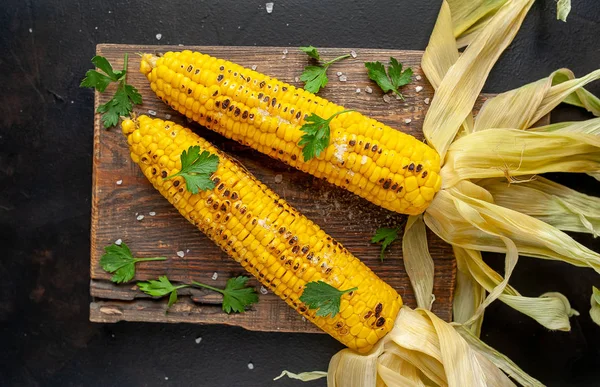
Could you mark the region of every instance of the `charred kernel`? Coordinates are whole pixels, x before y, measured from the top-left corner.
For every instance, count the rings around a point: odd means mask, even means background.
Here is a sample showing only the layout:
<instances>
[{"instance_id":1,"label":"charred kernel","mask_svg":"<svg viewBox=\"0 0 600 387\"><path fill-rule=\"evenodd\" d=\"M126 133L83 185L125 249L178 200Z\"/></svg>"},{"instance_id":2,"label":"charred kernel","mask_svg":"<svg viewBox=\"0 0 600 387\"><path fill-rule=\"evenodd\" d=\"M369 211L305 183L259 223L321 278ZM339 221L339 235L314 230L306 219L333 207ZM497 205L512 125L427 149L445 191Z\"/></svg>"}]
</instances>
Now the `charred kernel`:
<instances>
[{"instance_id":1,"label":"charred kernel","mask_svg":"<svg viewBox=\"0 0 600 387\"><path fill-rule=\"evenodd\" d=\"M298 263L297 261L292 268L294 271L298 270L298 269L300 265L299 261Z\"/></svg>"},{"instance_id":2,"label":"charred kernel","mask_svg":"<svg viewBox=\"0 0 600 387\"><path fill-rule=\"evenodd\" d=\"M219 191L223 190L225 186L222 182L217 188Z\"/></svg>"},{"instance_id":3,"label":"charred kernel","mask_svg":"<svg viewBox=\"0 0 600 387\"><path fill-rule=\"evenodd\" d=\"M248 111L244 111L242 114L242 119L246 119L248 116Z\"/></svg>"},{"instance_id":4,"label":"charred kernel","mask_svg":"<svg viewBox=\"0 0 600 387\"><path fill-rule=\"evenodd\" d=\"M354 146L356 145L356 141L354 140L350 140L349 143L350 146Z\"/></svg>"},{"instance_id":5,"label":"charred kernel","mask_svg":"<svg viewBox=\"0 0 600 387\"><path fill-rule=\"evenodd\" d=\"M215 177L212 179L216 186L216 184L219 184L220 180L220 178L219 177Z\"/></svg>"},{"instance_id":6,"label":"charred kernel","mask_svg":"<svg viewBox=\"0 0 600 387\"><path fill-rule=\"evenodd\" d=\"M341 321L339 321L335 324L335 328L337 329L341 329L344 325L345 324Z\"/></svg>"},{"instance_id":7,"label":"charred kernel","mask_svg":"<svg viewBox=\"0 0 600 387\"><path fill-rule=\"evenodd\" d=\"M220 65L220 69L219 67L220 71L224 71L225 67L222 65L221 67Z\"/></svg>"},{"instance_id":8,"label":"charred kernel","mask_svg":"<svg viewBox=\"0 0 600 387\"><path fill-rule=\"evenodd\" d=\"M289 89L287 87L283 86L282 89L282 91L286 91Z\"/></svg>"},{"instance_id":9,"label":"charred kernel","mask_svg":"<svg viewBox=\"0 0 600 387\"><path fill-rule=\"evenodd\" d=\"M222 108L225 109L229 106L230 102L230 100L229 99L225 99L222 103Z\"/></svg>"},{"instance_id":10,"label":"charred kernel","mask_svg":"<svg viewBox=\"0 0 600 387\"><path fill-rule=\"evenodd\" d=\"M313 261L312 260L314 256L315 255L311 252L309 252L307 256L307 258L309 261Z\"/></svg>"},{"instance_id":11,"label":"charred kernel","mask_svg":"<svg viewBox=\"0 0 600 387\"><path fill-rule=\"evenodd\" d=\"M263 101L266 103L268 103L270 99L270 98L268 95L264 97Z\"/></svg>"},{"instance_id":12,"label":"charred kernel","mask_svg":"<svg viewBox=\"0 0 600 387\"><path fill-rule=\"evenodd\" d=\"M275 107L277 99L275 98L273 98L271 102L272 107Z\"/></svg>"},{"instance_id":13,"label":"charred kernel","mask_svg":"<svg viewBox=\"0 0 600 387\"><path fill-rule=\"evenodd\" d=\"M219 92L217 89L213 94L213 96L217 96Z\"/></svg>"},{"instance_id":14,"label":"charred kernel","mask_svg":"<svg viewBox=\"0 0 600 387\"><path fill-rule=\"evenodd\" d=\"M291 157L292 160L296 160L297 159L296 155L292 154Z\"/></svg>"},{"instance_id":15,"label":"charred kernel","mask_svg":"<svg viewBox=\"0 0 600 387\"><path fill-rule=\"evenodd\" d=\"M374 145L373 146L371 150L374 152L376 152L378 148L376 144Z\"/></svg>"},{"instance_id":16,"label":"charred kernel","mask_svg":"<svg viewBox=\"0 0 600 387\"><path fill-rule=\"evenodd\" d=\"M365 150L368 150L370 148L370 144L371 143L367 142L364 147Z\"/></svg>"},{"instance_id":17,"label":"charred kernel","mask_svg":"<svg viewBox=\"0 0 600 387\"><path fill-rule=\"evenodd\" d=\"M309 250L309 246L305 246L307 245L303 246L301 251L302 251L303 254L306 254Z\"/></svg>"},{"instance_id":18,"label":"charred kernel","mask_svg":"<svg viewBox=\"0 0 600 387\"><path fill-rule=\"evenodd\" d=\"M215 105L217 108L220 107L220 101L216 100L218 101L215 101Z\"/></svg>"},{"instance_id":19,"label":"charred kernel","mask_svg":"<svg viewBox=\"0 0 600 387\"><path fill-rule=\"evenodd\" d=\"M263 99L261 98L265 95L263 93L259 93L257 96L258 99Z\"/></svg>"},{"instance_id":20,"label":"charred kernel","mask_svg":"<svg viewBox=\"0 0 600 387\"><path fill-rule=\"evenodd\" d=\"M233 192L231 195L231 199L233 200L237 200L239 197L238 193L237 192Z\"/></svg>"},{"instance_id":21,"label":"charred kernel","mask_svg":"<svg viewBox=\"0 0 600 387\"><path fill-rule=\"evenodd\" d=\"M385 318L383 317L379 317L376 322L376 326L379 327L383 326L385 323Z\"/></svg>"},{"instance_id":22,"label":"charred kernel","mask_svg":"<svg viewBox=\"0 0 600 387\"><path fill-rule=\"evenodd\" d=\"M286 233L285 231L284 238L287 240L291 238L292 237L292 233L288 231Z\"/></svg>"},{"instance_id":23,"label":"charred kernel","mask_svg":"<svg viewBox=\"0 0 600 387\"><path fill-rule=\"evenodd\" d=\"M384 306L380 303L379 302L376 306L375 311L375 316L378 317L379 317L382 311L383 307Z\"/></svg>"},{"instance_id":24,"label":"charred kernel","mask_svg":"<svg viewBox=\"0 0 600 387\"><path fill-rule=\"evenodd\" d=\"M404 166L403 165L402 169L407 169L408 167L408 165Z\"/></svg>"},{"instance_id":25,"label":"charred kernel","mask_svg":"<svg viewBox=\"0 0 600 387\"><path fill-rule=\"evenodd\" d=\"M297 244L298 238L297 236L294 236L290 239L289 244L291 245L295 244L296 242Z\"/></svg>"},{"instance_id":26,"label":"charred kernel","mask_svg":"<svg viewBox=\"0 0 600 387\"><path fill-rule=\"evenodd\" d=\"M281 226L278 231L281 235L282 234L286 231L286 228L282 226L282 228Z\"/></svg>"},{"instance_id":27,"label":"charred kernel","mask_svg":"<svg viewBox=\"0 0 600 387\"><path fill-rule=\"evenodd\" d=\"M391 190L395 190L394 191L398 188L398 184L396 183L395 183L391 186Z\"/></svg>"},{"instance_id":28,"label":"charred kernel","mask_svg":"<svg viewBox=\"0 0 600 387\"><path fill-rule=\"evenodd\" d=\"M196 69L194 73L196 75L200 73L200 69Z\"/></svg>"},{"instance_id":29,"label":"charred kernel","mask_svg":"<svg viewBox=\"0 0 600 387\"><path fill-rule=\"evenodd\" d=\"M179 180L175 180L173 183L174 188L175 187L178 187L180 183L180 182Z\"/></svg>"},{"instance_id":30,"label":"charred kernel","mask_svg":"<svg viewBox=\"0 0 600 387\"><path fill-rule=\"evenodd\" d=\"M206 120L208 121L206 122L210 122L208 123L212 122L212 117L211 116L207 116Z\"/></svg>"},{"instance_id":31,"label":"charred kernel","mask_svg":"<svg viewBox=\"0 0 600 387\"><path fill-rule=\"evenodd\" d=\"M379 183L383 183L385 180L386 179L382 178L379 180Z\"/></svg>"},{"instance_id":32,"label":"charred kernel","mask_svg":"<svg viewBox=\"0 0 600 387\"><path fill-rule=\"evenodd\" d=\"M157 173L157 170L154 166L151 171L153 176L154 175Z\"/></svg>"},{"instance_id":33,"label":"charred kernel","mask_svg":"<svg viewBox=\"0 0 600 387\"><path fill-rule=\"evenodd\" d=\"M265 86L266 82L265 81L261 81L259 85L260 88L263 88Z\"/></svg>"},{"instance_id":34,"label":"charred kernel","mask_svg":"<svg viewBox=\"0 0 600 387\"><path fill-rule=\"evenodd\" d=\"M428 174L427 170L426 172L425 170L422 174L422 178L425 178Z\"/></svg>"},{"instance_id":35,"label":"charred kernel","mask_svg":"<svg viewBox=\"0 0 600 387\"><path fill-rule=\"evenodd\" d=\"M230 190L226 189L223 194L223 196L228 197L230 196Z\"/></svg>"},{"instance_id":36,"label":"charred kernel","mask_svg":"<svg viewBox=\"0 0 600 387\"><path fill-rule=\"evenodd\" d=\"M241 110L237 107L236 106L234 114L236 117L240 115L241 114Z\"/></svg>"},{"instance_id":37,"label":"charred kernel","mask_svg":"<svg viewBox=\"0 0 600 387\"><path fill-rule=\"evenodd\" d=\"M308 309L304 306L302 306L298 309L301 313L305 313L307 310Z\"/></svg>"},{"instance_id":38,"label":"charred kernel","mask_svg":"<svg viewBox=\"0 0 600 387\"><path fill-rule=\"evenodd\" d=\"M416 168L416 172L419 173L422 169L424 167L420 164L418 164Z\"/></svg>"},{"instance_id":39,"label":"charred kernel","mask_svg":"<svg viewBox=\"0 0 600 387\"><path fill-rule=\"evenodd\" d=\"M369 311L364 315L364 319L366 319L370 318L373 313L373 311Z\"/></svg>"},{"instance_id":40,"label":"charred kernel","mask_svg":"<svg viewBox=\"0 0 600 387\"><path fill-rule=\"evenodd\" d=\"M161 173L161 177L164 179L165 178L168 176L166 171L163 170Z\"/></svg>"},{"instance_id":41,"label":"charred kernel","mask_svg":"<svg viewBox=\"0 0 600 387\"><path fill-rule=\"evenodd\" d=\"M212 207L213 207L214 210L217 210L219 206L219 203L217 202L215 202Z\"/></svg>"},{"instance_id":42,"label":"charred kernel","mask_svg":"<svg viewBox=\"0 0 600 387\"><path fill-rule=\"evenodd\" d=\"M206 201L206 202L208 205L212 204L213 200L213 199L212 197L208 197Z\"/></svg>"},{"instance_id":43,"label":"charred kernel","mask_svg":"<svg viewBox=\"0 0 600 387\"><path fill-rule=\"evenodd\" d=\"M301 116L301 111L298 111L295 117L297 119L299 119Z\"/></svg>"},{"instance_id":44,"label":"charred kernel","mask_svg":"<svg viewBox=\"0 0 600 387\"><path fill-rule=\"evenodd\" d=\"M390 188L391 183L391 179L390 181L389 179L385 181L383 185L383 188L386 189Z\"/></svg>"},{"instance_id":45,"label":"charred kernel","mask_svg":"<svg viewBox=\"0 0 600 387\"><path fill-rule=\"evenodd\" d=\"M414 163L412 163L408 166L408 170L411 171L412 171L416 168L415 167Z\"/></svg>"},{"instance_id":46,"label":"charred kernel","mask_svg":"<svg viewBox=\"0 0 600 387\"><path fill-rule=\"evenodd\" d=\"M250 120L254 119L254 114L252 113L249 114L249 118Z\"/></svg>"},{"instance_id":47,"label":"charred kernel","mask_svg":"<svg viewBox=\"0 0 600 387\"><path fill-rule=\"evenodd\" d=\"M299 252L300 248L298 245L295 245L292 249L292 253L297 254Z\"/></svg>"},{"instance_id":48,"label":"charred kernel","mask_svg":"<svg viewBox=\"0 0 600 387\"><path fill-rule=\"evenodd\" d=\"M257 223L257 218L253 218L251 223L253 224L251 225L256 225Z\"/></svg>"},{"instance_id":49,"label":"charred kernel","mask_svg":"<svg viewBox=\"0 0 600 387\"><path fill-rule=\"evenodd\" d=\"M246 213L247 209L248 208L244 206L244 208L243 206L240 210L240 212L242 215Z\"/></svg>"}]
</instances>

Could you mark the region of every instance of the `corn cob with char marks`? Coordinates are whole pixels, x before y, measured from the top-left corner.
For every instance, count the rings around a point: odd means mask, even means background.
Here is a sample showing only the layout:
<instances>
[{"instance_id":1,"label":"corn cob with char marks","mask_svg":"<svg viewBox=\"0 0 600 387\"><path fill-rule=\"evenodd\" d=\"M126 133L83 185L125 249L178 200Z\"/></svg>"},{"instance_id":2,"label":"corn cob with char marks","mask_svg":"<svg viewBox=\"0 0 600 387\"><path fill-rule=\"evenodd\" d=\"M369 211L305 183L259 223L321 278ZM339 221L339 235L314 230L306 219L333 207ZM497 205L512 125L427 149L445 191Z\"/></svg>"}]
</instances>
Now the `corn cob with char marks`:
<instances>
[{"instance_id":1,"label":"corn cob with char marks","mask_svg":"<svg viewBox=\"0 0 600 387\"><path fill-rule=\"evenodd\" d=\"M143 55L140 70L145 74L157 96L174 109L204 126L308 173L327 180L387 209L406 214L418 214L423 212L441 187L440 158L436 151L417 139L356 112L351 112L339 115L332 120L330 145L317 157L305 162L298 141L303 134L301 128L309 114L314 113L326 119L344 108L304 90L227 61L196 52L167 52L162 58L147 54Z\"/></svg>"},{"instance_id":2,"label":"corn cob with char marks","mask_svg":"<svg viewBox=\"0 0 600 387\"><path fill-rule=\"evenodd\" d=\"M402 304L401 298L394 289L376 276L372 271L316 225L302 215L242 167L238 162L224 154L190 130L172 122L141 116L135 121L128 119L123 122L122 129L128 140L131 156L157 190L171 202L185 218L196 226L261 282L301 314L348 347L365 353L393 327L396 316ZM216 188L194 194L186 190L184 179L180 177L164 180L181 169L180 155L192 145L219 157L219 169L211 176ZM322 280L339 289L359 288L342 297L340 311L334 318L316 316L315 310L309 310L299 299L307 282Z\"/></svg>"}]
</instances>

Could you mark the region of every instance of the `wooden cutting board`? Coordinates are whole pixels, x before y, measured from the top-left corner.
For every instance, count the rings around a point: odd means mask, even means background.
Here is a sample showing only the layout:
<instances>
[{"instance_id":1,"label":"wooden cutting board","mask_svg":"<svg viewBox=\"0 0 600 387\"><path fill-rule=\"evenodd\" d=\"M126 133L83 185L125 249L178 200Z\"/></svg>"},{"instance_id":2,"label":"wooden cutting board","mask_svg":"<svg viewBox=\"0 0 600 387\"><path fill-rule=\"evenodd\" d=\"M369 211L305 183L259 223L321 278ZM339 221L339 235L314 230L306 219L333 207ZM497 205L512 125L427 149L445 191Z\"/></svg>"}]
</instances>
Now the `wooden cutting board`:
<instances>
[{"instance_id":1,"label":"wooden cutting board","mask_svg":"<svg viewBox=\"0 0 600 387\"><path fill-rule=\"evenodd\" d=\"M221 311L220 298L217 294L197 289L184 289L179 301L165 314L167 300L153 300L138 290L134 282L122 286L109 282L111 275L102 270L99 263L104 247L119 239L126 242L136 257L166 256L168 261L137 264L136 280L154 279L165 274L174 282L188 282L195 280L223 287L228 277L245 273L243 269L179 214L149 183L129 157L126 140L119 128L104 129L97 113L94 130L93 187L91 241L91 291L90 320L97 322L136 321L185 322L238 325L251 330L270 331L322 332L304 319L272 293L260 294L260 302L246 313L228 315ZM143 96L144 104L135 108L136 114L148 114L190 126L199 134L236 158L263 182L330 234L398 291L408 306L416 307L414 295L403 265L400 243L395 243L389 250L383 263L379 258L379 246L369 242L377 227L401 225L407 217L380 208L357 196L218 135L185 119L160 101L151 90L147 81L139 72L139 52L161 53L172 50L196 50L233 61L247 67L257 66L257 70L299 87L303 85L297 80L304 66L311 63L306 55L291 47L238 47L150 46L102 44L97 46L97 54L106 57L116 69L122 69L124 53L129 53L128 83L134 85ZM342 60L329 68L329 84L319 95L351 109L355 109L422 140L421 126L433 92L420 67L422 52L373 49L354 49L358 57ZM429 246L435 265L434 302L433 311L446 321L451 321L451 303L455 280L455 265L450 247L430 233ZM363 62L377 60L387 63L391 55L414 70L413 82L402 89L406 101L385 98L375 83L369 80ZM351 49L331 48L320 50L322 57L326 59L349 53ZM95 106L107 102L114 90L109 88L104 94L95 93ZM336 72L342 72L347 80L342 82ZM260 290L260 284L253 280L251 284ZM183 250L184 257L176 255ZM485 97L478 101L479 107Z\"/></svg>"}]
</instances>

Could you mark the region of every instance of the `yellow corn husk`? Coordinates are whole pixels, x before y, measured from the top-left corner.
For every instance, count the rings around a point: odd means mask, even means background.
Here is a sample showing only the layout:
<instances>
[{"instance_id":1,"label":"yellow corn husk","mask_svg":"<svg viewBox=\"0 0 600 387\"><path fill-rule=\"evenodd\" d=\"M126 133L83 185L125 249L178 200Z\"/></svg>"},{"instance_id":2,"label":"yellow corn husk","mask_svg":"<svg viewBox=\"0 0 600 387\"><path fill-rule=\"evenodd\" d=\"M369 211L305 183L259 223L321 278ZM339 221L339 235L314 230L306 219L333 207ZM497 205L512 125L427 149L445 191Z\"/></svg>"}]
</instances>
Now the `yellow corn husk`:
<instances>
[{"instance_id":1,"label":"yellow corn husk","mask_svg":"<svg viewBox=\"0 0 600 387\"><path fill-rule=\"evenodd\" d=\"M530 131L539 132L554 132L573 133L577 133L595 135L600 135L600 117L583 121L567 122L563 122L532 128L530 128Z\"/></svg>"},{"instance_id":2,"label":"yellow corn husk","mask_svg":"<svg viewBox=\"0 0 600 387\"><path fill-rule=\"evenodd\" d=\"M493 195L494 201L497 205L532 216L561 230L588 233L596 236L600 236L600 198L588 196L542 177L537 178L518 184L509 185L500 179L484 179L477 183L486 189Z\"/></svg>"},{"instance_id":3,"label":"yellow corn husk","mask_svg":"<svg viewBox=\"0 0 600 387\"><path fill-rule=\"evenodd\" d=\"M401 298L394 289L380 279L367 267L316 225L302 215L233 160L190 130L172 122L141 116L136 121L128 120L123 122L123 131L127 136L132 160L137 163L155 188L173 204L186 219L192 223L268 288L301 314L348 347L360 352L366 352L393 327L395 318L402 304ZM219 157L219 167L212 177L216 188L194 194L186 190L183 177L164 180L181 169L180 154L194 145ZM309 310L299 299L307 282L323 280L337 289L359 288L353 292L342 296L340 311L335 317L319 317L314 310Z\"/></svg>"},{"instance_id":4,"label":"yellow corn husk","mask_svg":"<svg viewBox=\"0 0 600 387\"><path fill-rule=\"evenodd\" d=\"M410 216L407 222L402 242L402 247L404 266L407 273L410 279L412 287L415 293L415 298L419 308L430 310L435 299L433 294L434 266L433 260L428 250L428 245L425 225L421 216Z\"/></svg>"},{"instance_id":5,"label":"yellow corn husk","mask_svg":"<svg viewBox=\"0 0 600 387\"><path fill-rule=\"evenodd\" d=\"M326 119L344 108L306 91L227 61L196 52L166 52L161 58L147 54L142 57L140 70L148 79L155 94L171 107L204 126L301 170L327 180L389 210L414 215L422 213L441 186L439 171L440 157L434 150L419 140L356 112L350 112L336 116L332 121L330 145L317 157L304 162L301 147L297 145L304 132L300 129L311 112Z\"/></svg>"},{"instance_id":6,"label":"yellow corn husk","mask_svg":"<svg viewBox=\"0 0 600 387\"><path fill-rule=\"evenodd\" d=\"M593 286L591 298L590 300L591 306L589 313L592 320L598 325L600 325L600 290Z\"/></svg>"}]
</instances>

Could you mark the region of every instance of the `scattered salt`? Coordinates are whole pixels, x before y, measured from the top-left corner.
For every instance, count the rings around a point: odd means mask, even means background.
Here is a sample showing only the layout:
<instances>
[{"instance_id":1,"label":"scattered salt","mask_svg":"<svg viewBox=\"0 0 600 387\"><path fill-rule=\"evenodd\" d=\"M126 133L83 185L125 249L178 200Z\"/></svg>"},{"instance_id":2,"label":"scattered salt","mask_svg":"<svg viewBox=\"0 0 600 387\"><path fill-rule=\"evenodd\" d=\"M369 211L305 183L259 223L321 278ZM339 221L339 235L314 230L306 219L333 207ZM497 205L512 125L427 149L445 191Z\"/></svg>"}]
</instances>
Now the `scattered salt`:
<instances>
[{"instance_id":1,"label":"scattered salt","mask_svg":"<svg viewBox=\"0 0 600 387\"><path fill-rule=\"evenodd\" d=\"M345 143L337 144L336 142L335 147L335 151L334 156L337 160L337 161L341 163L344 160L343 157L347 150L348 145Z\"/></svg>"},{"instance_id":2,"label":"scattered salt","mask_svg":"<svg viewBox=\"0 0 600 387\"><path fill-rule=\"evenodd\" d=\"M403 121L407 124L409 124L413 121L409 118L408 118Z\"/></svg>"},{"instance_id":3,"label":"scattered salt","mask_svg":"<svg viewBox=\"0 0 600 387\"><path fill-rule=\"evenodd\" d=\"M294 79L295 82L300 82L299 76L298 78L297 75Z\"/></svg>"},{"instance_id":4,"label":"scattered salt","mask_svg":"<svg viewBox=\"0 0 600 387\"><path fill-rule=\"evenodd\" d=\"M361 161L361 165L365 165L366 164L368 160L368 156L364 155L363 154Z\"/></svg>"},{"instance_id":5,"label":"scattered salt","mask_svg":"<svg viewBox=\"0 0 600 387\"><path fill-rule=\"evenodd\" d=\"M186 249L186 253L189 253L190 251L190 249Z\"/></svg>"},{"instance_id":6,"label":"scattered salt","mask_svg":"<svg viewBox=\"0 0 600 387\"><path fill-rule=\"evenodd\" d=\"M71 100L70 103L73 104L74 104L74 100Z\"/></svg>"},{"instance_id":7,"label":"scattered salt","mask_svg":"<svg viewBox=\"0 0 600 387\"><path fill-rule=\"evenodd\" d=\"M356 51L352 50L350 53L350 55L353 57L351 58L356 58L357 56L357 55Z\"/></svg>"},{"instance_id":8,"label":"scattered salt","mask_svg":"<svg viewBox=\"0 0 600 387\"><path fill-rule=\"evenodd\" d=\"M288 50L287 48L283 50L283 54L286 55L287 55L289 51Z\"/></svg>"},{"instance_id":9,"label":"scattered salt","mask_svg":"<svg viewBox=\"0 0 600 387\"><path fill-rule=\"evenodd\" d=\"M416 85L415 90L417 93L423 90L423 87L421 86L417 86Z\"/></svg>"},{"instance_id":10,"label":"scattered salt","mask_svg":"<svg viewBox=\"0 0 600 387\"><path fill-rule=\"evenodd\" d=\"M165 375L165 380L169 380L170 379L166 376Z\"/></svg>"},{"instance_id":11,"label":"scattered salt","mask_svg":"<svg viewBox=\"0 0 600 387\"><path fill-rule=\"evenodd\" d=\"M281 174L277 174L274 179L275 183L281 183L283 179L283 176Z\"/></svg>"},{"instance_id":12,"label":"scattered salt","mask_svg":"<svg viewBox=\"0 0 600 387\"><path fill-rule=\"evenodd\" d=\"M161 32L160 34L159 32L157 35L156 33L156 38L157 40L161 40L162 36Z\"/></svg>"},{"instance_id":13,"label":"scattered salt","mask_svg":"<svg viewBox=\"0 0 600 387\"><path fill-rule=\"evenodd\" d=\"M152 110L148 110L148 114L150 114L152 116L156 116L157 112L156 114L156 111Z\"/></svg>"},{"instance_id":14,"label":"scattered salt","mask_svg":"<svg viewBox=\"0 0 600 387\"><path fill-rule=\"evenodd\" d=\"M430 102L430 98L425 98L424 102L425 104L429 104Z\"/></svg>"},{"instance_id":15,"label":"scattered salt","mask_svg":"<svg viewBox=\"0 0 600 387\"><path fill-rule=\"evenodd\" d=\"M372 88L368 86L366 87L365 88L365 92L367 92L367 93L371 94L373 90L372 89Z\"/></svg>"},{"instance_id":16,"label":"scattered salt","mask_svg":"<svg viewBox=\"0 0 600 387\"><path fill-rule=\"evenodd\" d=\"M261 285L260 292L261 294L266 295L268 293L268 289L266 287L262 286Z\"/></svg>"},{"instance_id":17,"label":"scattered salt","mask_svg":"<svg viewBox=\"0 0 600 387\"><path fill-rule=\"evenodd\" d=\"M341 76L344 74L340 71L339 70L336 74L339 78Z\"/></svg>"},{"instance_id":18,"label":"scattered salt","mask_svg":"<svg viewBox=\"0 0 600 387\"><path fill-rule=\"evenodd\" d=\"M416 75L415 79L418 81L422 79L423 78L419 75Z\"/></svg>"},{"instance_id":19,"label":"scattered salt","mask_svg":"<svg viewBox=\"0 0 600 387\"><path fill-rule=\"evenodd\" d=\"M257 69L257 65L252 65L251 68L252 70L256 70Z\"/></svg>"},{"instance_id":20,"label":"scattered salt","mask_svg":"<svg viewBox=\"0 0 600 387\"><path fill-rule=\"evenodd\" d=\"M98 27L96 25L95 30L98 30Z\"/></svg>"},{"instance_id":21,"label":"scattered salt","mask_svg":"<svg viewBox=\"0 0 600 387\"><path fill-rule=\"evenodd\" d=\"M123 182L123 180L117 180L116 183L117 185L121 185Z\"/></svg>"},{"instance_id":22,"label":"scattered salt","mask_svg":"<svg viewBox=\"0 0 600 387\"><path fill-rule=\"evenodd\" d=\"M281 59L284 60L282 59L286 59L286 55L282 55Z\"/></svg>"},{"instance_id":23,"label":"scattered salt","mask_svg":"<svg viewBox=\"0 0 600 387\"><path fill-rule=\"evenodd\" d=\"M272 2L268 3L266 3L265 6L266 12L270 14L271 13L273 12L274 3Z\"/></svg>"},{"instance_id":24,"label":"scattered salt","mask_svg":"<svg viewBox=\"0 0 600 387\"><path fill-rule=\"evenodd\" d=\"M355 92L358 93L362 92L361 91L360 87L359 89L358 87Z\"/></svg>"},{"instance_id":25,"label":"scattered salt","mask_svg":"<svg viewBox=\"0 0 600 387\"><path fill-rule=\"evenodd\" d=\"M156 214L156 212L152 211L150 211L149 214L151 216L155 216Z\"/></svg>"},{"instance_id":26,"label":"scattered salt","mask_svg":"<svg viewBox=\"0 0 600 387\"><path fill-rule=\"evenodd\" d=\"M249 370L253 370L254 368L254 366L252 362L249 362L247 366Z\"/></svg>"},{"instance_id":27,"label":"scattered salt","mask_svg":"<svg viewBox=\"0 0 600 387\"><path fill-rule=\"evenodd\" d=\"M201 340L202 342L202 337L197 337L195 340L196 344L200 344Z\"/></svg>"},{"instance_id":28,"label":"scattered salt","mask_svg":"<svg viewBox=\"0 0 600 387\"><path fill-rule=\"evenodd\" d=\"M390 95L386 94L383 95L383 99L386 103L390 103L392 99Z\"/></svg>"},{"instance_id":29,"label":"scattered salt","mask_svg":"<svg viewBox=\"0 0 600 387\"><path fill-rule=\"evenodd\" d=\"M218 278L218 273L216 272L214 272L211 278L213 280L217 280Z\"/></svg>"},{"instance_id":30,"label":"scattered salt","mask_svg":"<svg viewBox=\"0 0 600 387\"><path fill-rule=\"evenodd\" d=\"M165 114L165 119L169 120L169 118L170 120L172 116L169 114Z\"/></svg>"},{"instance_id":31,"label":"scattered salt","mask_svg":"<svg viewBox=\"0 0 600 387\"><path fill-rule=\"evenodd\" d=\"M33 31L33 29L31 28L29 28L29 32L32 33Z\"/></svg>"},{"instance_id":32,"label":"scattered salt","mask_svg":"<svg viewBox=\"0 0 600 387\"><path fill-rule=\"evenodd\" d=\"M122 243L122 239L118 239L114 242L115 244L120 246Z\"/></svg>"},{"instance_id":33,"label":"scattered salt","mask_svg":"<svg viewBox=\"0 0 600 387\"><path fill-rule=\"evenodd\" d=\"M346 75L342 75L339 77L339 81L344 82L348 81L347 80L347 76Z\"/></svg>"},{"instance_id":34,"label":"scattered salt","mask_svg":"<svg viewBox=\"0 0 600 387\"><path fill-rule=\"evenodd\" d=\"M143 220L144 219L144 215L138 215L136 219L139 221Z\"/></svg>"},{"instance_id":35,"label":"scattered salt","mask_svg":"<svg viewBox=\"0 0 600 387\"><path fill-rule=\"evenodd\" d=\"M176 254L178 256L181 258L183 258L185 255L184 251L177 251Z\"/></svg>"}]
</instances>

